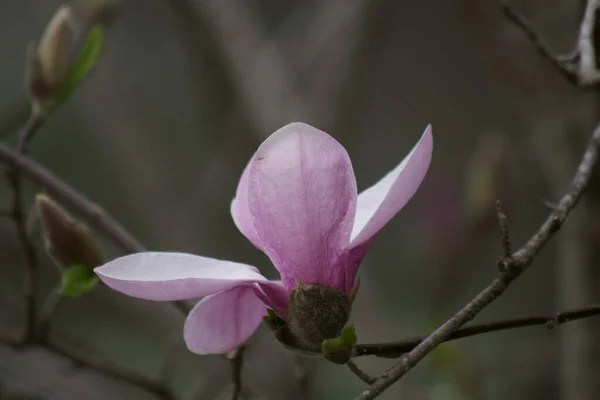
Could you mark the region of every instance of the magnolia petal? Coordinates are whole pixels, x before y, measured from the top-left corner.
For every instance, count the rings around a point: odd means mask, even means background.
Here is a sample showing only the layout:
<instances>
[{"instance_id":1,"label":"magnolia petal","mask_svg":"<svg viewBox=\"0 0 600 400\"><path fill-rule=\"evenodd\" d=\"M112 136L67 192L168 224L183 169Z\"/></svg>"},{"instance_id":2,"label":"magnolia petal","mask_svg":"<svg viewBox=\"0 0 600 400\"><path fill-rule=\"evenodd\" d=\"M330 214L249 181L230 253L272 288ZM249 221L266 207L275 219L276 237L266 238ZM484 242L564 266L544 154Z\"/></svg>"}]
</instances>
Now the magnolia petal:
<instances>
[{"instance_id":1,"label":"magnolia petal","mask_svg":"<svg viewBox=\"0 0 600 400\"><path fill-rule=\"evenodd\" d=\"M262 248L250 215L248 203L248 175L254 156L245 168L238 184L235 198L231 201L230 211L235 224L239 231L256 247L262 251Z\"/></svg>"},{"instance_id":2,"label":"magnolia petal","mask_svg":"<svg viewBox=\"0 0 600 400\"><path fill-rule=\"evenodd\" d=\"M432 155L433 141L431 126L429 125L416 145L400 164L391 171L377 183L359 194L357 202L357 210L351 237L351 258L356 262L360 261L373 238L383 227L414 195L424 178L429 167Z\"/></svg>"},{"instance_id":3,"label":"magnolia petal","mask_svg":"<svg viewBox=\"0 0 600 400\"><path fill-rule=\"evenodd\" d=\"M269 308L273 309L277 313L286 320L287 316L286 310L289 308L289 292L282 281L262 281L256 283L256 295L261 298Z\"/></svg>"},{"instance_id":4,"label":"magnolia petal","mask_svg":"<svg viewBox=\"0 0 600 400\"><path fill-rule=\"evenodd\" d=\"M191 311L185 322L184 329L184 337L186 344L190 351L200 354L220 354L229 352L247 340L259 326L266 311L266 305L255 294L254 289L250 286L240 286L202 299Z\"/></svg>"},{"instance_id":5,"label":"magnolia petal","mask_svg":"<svg viewBox=\"0 0 600 400\"><path fill-rule=\"evenodd\" d=\"M103 282L111 288L127 295L148 300L161 301L170 301L197 298L214 294L241 285L266 280L255 267L243 264L204 257L184 253L164 252L143 252L129 255L116 259L94 270Z\"/></svg>"},{"instance_id":6,"label":"magnolia petal","mask_svg":"<svg viewBox=\"0 0 600 400\"><path fill-rule=\"evenodd\" d=\"M334 138L319 130L303 123L291 123L273 133L259 148L251 164L248 179L248 203L253 225L265 252L279 271L288 290L294 287L296 281L325 284L341 290L344 286L347 252L356 204L356 184L350 160L346 151Z\"/></svg>"}]
</instances>

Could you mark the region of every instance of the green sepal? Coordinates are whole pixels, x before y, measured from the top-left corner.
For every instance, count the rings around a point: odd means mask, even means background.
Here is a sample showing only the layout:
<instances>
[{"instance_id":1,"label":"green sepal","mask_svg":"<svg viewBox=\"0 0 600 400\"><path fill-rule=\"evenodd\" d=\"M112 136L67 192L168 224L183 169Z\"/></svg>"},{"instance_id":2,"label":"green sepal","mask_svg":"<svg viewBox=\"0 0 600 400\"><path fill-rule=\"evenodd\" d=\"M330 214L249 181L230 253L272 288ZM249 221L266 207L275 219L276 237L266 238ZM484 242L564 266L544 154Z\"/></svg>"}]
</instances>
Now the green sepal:
<instances>
[{"instance_id":1,"label":"green sepal","mask_svg":"<svg viewBox=\"0 0 600 400\"><path fill-rule=\"evenodd\" d=\"M96 25L90 29L87 39L83 47L72 64L64 83L56 99L56 105L60 105L69 99L74 92L88 75L90 71L96 64L99 59L103 47L104 39L104 28L100 25Z\"/></svg>"},{"instance_id":2,"label":"green sepal","mask_svg":"<svg viewBox=\"0 0 600 400\"><path fill-rule=\"evenodd\" d=\"M286 322L280 316L275 313L272 309L268 308L267 310L267 314L263 319L263 320L268 327L273 330L277 330L281 328L286 326Z\"/></svg>"},{"instance_id":3,"label":"green sepal","mask_svg":"<svg viewBox=\"0 0 600 400\"><path fill-rule=\"evenodd\" d=\"M97 276L90 267L80 265L73 265L63 270L61 282L62 283L61 292L64 296L77 298L82 296L93 290L96 285L98 284L99 280Z\"/></svg>"},{"instance_id":4,"label":"green sepal","mask_svg":"<svg viewBox=\"0 0 600 400\"><path fill-rule=\"evenodd\" d=\"M357 342L357 334L356 336L354 325L349 325L344 327L339 337L331 339L324 340L322 344L322 350L326 359L337 364L345 364L352 358L354 349Z\"/></svg>"}]
</instances>

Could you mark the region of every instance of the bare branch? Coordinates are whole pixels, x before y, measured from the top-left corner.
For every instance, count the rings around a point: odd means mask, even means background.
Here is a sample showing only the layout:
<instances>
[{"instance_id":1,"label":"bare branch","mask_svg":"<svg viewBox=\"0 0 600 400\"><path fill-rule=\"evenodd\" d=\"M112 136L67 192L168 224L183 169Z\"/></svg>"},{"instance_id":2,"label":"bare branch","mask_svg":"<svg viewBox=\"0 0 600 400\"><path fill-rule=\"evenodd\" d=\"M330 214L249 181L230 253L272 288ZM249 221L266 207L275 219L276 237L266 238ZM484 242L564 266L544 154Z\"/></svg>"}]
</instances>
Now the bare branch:
<instances>
[{"instance_id":1,"label":"bare branch","mask_svg":"<svg viewBox=\"0 0 600 400\"><path fill-rule=\"evenodd\" d=\"M579 55L578 49L569 54L565 55L560 54L553 49L537 31L533 24L519 11L506 0L502 0L502 4L503 10L507 17L525 33L528 38L536 47L539 53L556 66L559 72L572 83L576 83L577 77L577 70L575 62Z\"/></svg>"},{"instance_id":2,"label":"bare branch","mask_svg":"<svg viewBox=\"0 0 600 400\"><path fill-rule=\"evenodd\" d=\"M0 162L16 169L35 183L45 188L47 192L57 200L83 217L91 226L104 234L114 242L118 247L127 252L139 252L145 250L143 246L112 217L98 205L94 203L42 166L31 159L20 154L8 146L0 143Z\"/></svg>"},{"instance_id":3,"label":"bare branch","mask_svg":"<svg viewBox=\"0 0 600 400\"><path fill-rule=\"evenodd\" d=\"M7 178L10 184L12 192L12 202L10 215L16 225L17 233L19 240L22 244L26 260L25 265L25 283L24 292L26 307L26 313L23 342L28 342L33 339L35 332L36 310L35 298L36 272L38 268L38 259L35 247L32 242L28 234L26 216L23 203L21 182L19 169L12 164L7 172ZM41 119L33 113L24 128L20 138L33 137L41 124ZM18 149L20 153L27 151L26 143Z\"/></svg>"},{"instance_id":4,"label":"bare branch","mask_svg":"<svg viewBox=\"0 0 600 400\"><path fill-rule=\"evenodd\" d=\"M598 19L597 12L600 5L600 0L588 0L586 6L582 22L581 21L578 43L578 48L580 55L580 60L578 72L578 85L585 86L596 84L600 81L600 75L596 63L596 50L594 40L594 30L597 24Z\"/></svg>"},{"instance_id":5,"label":"bare branch","mask_svg":"<svg viewBox=\"0 0 600 400\"><path fill-rule=\"evenodd\" d=\"M371 385L376 382L376 378L372 377L363 371L351 360L347 363L348 368L360 379L369 385Z\"/></svg>"},{"instance_id":6,"label":"bare branch","mask_svg":"<svg viewBox=\"0 0 600 400\"><path fill-rule=\"evenodd\" d=\"M77 352L73 350L51 342L43 341L32 346L24 346L19 342L7 337L0 337L0 341L16 350L21 351L37 347L42 348L59 356L67 358L71 360L80 367L88 368L126 383L142 388L164 400L176 400L177 396L169 389L160 383L145 377L135 372L123 368L116 364L106 361L98 359L88 353Z\"/></svg>"},{"instance_id":7,"label":"bare branch","mask_svg":"<svg viewBox=\"0 0 600 400\"><path fill-rule=\"evenodd\" d=\"M596 62L596 45L594 42L594 30L597 24L600 19L597 12L600 7L600 0L587 0L583 18L580 27L577 43L573 52L566 55L561 55L554 51L552 48L537 31L533 24L505 0L502 0L502 6L504 11L508 18L523 31L543 56L555 65L558 69L570 82L575 84L580 87L590 87L600 84L600 70Z\"/></svg>"},{"instance_id":8,"label":"bare branch","mask_svg":"<svg viewBox=\"0 0 600 400\"><path fill-rule=\"evenodd\" d=\"M556 210L552 212L527 242L506 261L505 267L491 283L457 313L431 334L424 339L412 350L402 358L400 362L380 376L373 385L356 398L356 400L364 400L373 399L398 380L440 344L447 340L457 330L463 325L472 319L497 298L501 296L511 283L529 267L538 253L554 235L559 229L569 214L576 205L588 183L593 168L597 162L600 143L600 125L594 131L572 181L570 190L562 197L557 206Z\"/></svg>"},{"instance_id":9,"label":"bare branch","mask_svg":"<svg viewBox=\"0 0 600 400\"><path fill-rule=\"evenodd\" d=\"M509 229L508 220L506 215L503 209L500 201L498 200L495 205L496 209L496 212L500 230L501 241L503 252L504 258L510 258L512 253L511 249L509 233Z\"/></svg>"},{"instance_id":10,"label":"bare branch","mask_svg":"<svg viewBox=\"0 0 600 400\"><path fill-rule=\"evenodd\" d=\"M37 332L40 338L46 338L50 328L53 319L60 305L64 299L61 289L61 284L59 283L55 289L54 287L48 295L41 310L38 325L39 327Z\"/></svg>"},{"instance_id":11,"label":"bare branch","mask_svg":"<svg viewBox=\"0 0 600 400\"><path fill-rule=\"evenodd\" d=\"M47 192L57 200L81 216L92 227L105 235L122 250L128 253L133 253L145 251L145 247L136 240L123 226L102 208L88 199L82 194L39 164L4 144L0 143L0 163L8 165L11 169L16 170L37 184L45 188ZM173 303L183 314L187 314L191 308L184 302L178 301ZM25 219L23 216L23 231L26 235Z\"/></svg>"},{"instance_id":12,"label":"bare branch","mask_svg":"<svg viewBox=\"0 0 600 400\"><path fill-rule=\"evenodd\" d=\"M457 330L450 335L445 341L451 341L472 336L518 328L544 325L548 328L554 328L562 324L581 319L600 315L600 305L591 305L586 307L561 312L553 315L535 316L503 320L473 325ZM412 350L424 340L428 335L418 337L410 338L397 342L377 344L361 344L356 346L356 357L363 356L375 356L387 358L397 358Z\"/></svg>"},{"instance_id":13,"label":"bare branch","mask_svg":"<svg viewBox=\"0 0 600 400\"><path fill-rule=\"evenodd\" d=\"M231 367L232 393L230 397L231 400L239 400L243 385L242 384L242 374L243 360L245 345L243 344L234 350L227 354L227 359L229 360Z\"/></svg>"},{"instance_id":14,"label":"bare branch","mask_svg":"<svg viewBox=\"0 0 600 400\"><path fill-rule=\"evenodd\" d=\"M35 136L39 129L42 125L44 120L40 115L36 114L32 114L28 121L23 133L20 138L19 144L17 148L17 152L26 156L29 152L29 146L32 140Z\"/></svg>"}]
</instances>

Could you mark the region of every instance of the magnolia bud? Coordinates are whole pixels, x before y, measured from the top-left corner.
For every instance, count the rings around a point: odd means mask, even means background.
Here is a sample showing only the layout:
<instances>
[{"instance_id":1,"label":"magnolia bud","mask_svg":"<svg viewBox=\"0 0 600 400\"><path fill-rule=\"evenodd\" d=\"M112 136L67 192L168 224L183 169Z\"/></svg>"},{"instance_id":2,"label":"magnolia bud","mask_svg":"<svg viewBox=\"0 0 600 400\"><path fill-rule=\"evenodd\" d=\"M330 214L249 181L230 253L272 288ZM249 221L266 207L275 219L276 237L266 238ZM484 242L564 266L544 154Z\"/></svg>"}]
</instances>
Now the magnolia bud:
<instances>
[{"instance_id":1,"label":"magnolia bud","mask_svg":"<svg viewBox=\"0 0 600 400\"><path fill-rule=\"evenodd\" d=\"M33 44L28 47L26 66L26 82L35 106L40 107L58 94L66 78L70 67L70 57L73 34L72 19L72 13L70 7L63 5L56 12L46 28L38 45Z\"/></svg>"},{"instance_id":2,"label":"magnolia bud","mask_svg":"<svg viewBox=\"0 0 600 400\"><path fill-rule=\"evenodd\" d=\"M317 284L305 284L298 282L296 286L291 292L288 313L288 326L290 332L301 346L309 350L320 351L324 340L338 337L349 318L351 309L351 302L347 295L328 286Z\"/></svg>"},{"instance_id":3,"label":"magnolia bud","mask_svg":"<svg viewBox=\"0 0 600 400\"><path fill-rule=\"evenodd\" d=\"M70 267L76 265L88 267L91 269L102 264L103 260L102 250L85 223L75 220L63 209L49 197L43 194L36 195L36 205L42 224L44 232L46 249L50 255L64 267Z\"/></svg>"}]
</instances>

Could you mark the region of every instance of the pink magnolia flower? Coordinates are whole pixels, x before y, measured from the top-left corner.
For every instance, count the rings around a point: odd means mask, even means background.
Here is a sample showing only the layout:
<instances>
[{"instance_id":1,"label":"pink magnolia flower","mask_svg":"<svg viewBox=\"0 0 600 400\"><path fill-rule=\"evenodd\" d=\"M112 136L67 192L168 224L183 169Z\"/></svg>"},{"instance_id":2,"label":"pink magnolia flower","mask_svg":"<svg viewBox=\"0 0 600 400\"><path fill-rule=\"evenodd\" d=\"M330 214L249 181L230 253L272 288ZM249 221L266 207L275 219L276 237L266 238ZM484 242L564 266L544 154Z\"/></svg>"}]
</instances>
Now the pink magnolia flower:
<instances>
[{"instance_id":1,"label":"pink magnolia flower","mask_svg":"<svg viewBox=\"0 0 600 400\"><path fill-rule=\"evenodd\" d=\"M353 286L359 265L378 232L412 197L424 178L430 163L433 144L431 128L427 127L422 137L406 158L375 185L358 194L351 161L343 146L326 133L303 123L291 123L278 130L262 143L243 172L231 208L232 217L239 230L259 249L268 255L281 276L281 281L269 281L253 266L182 253L160 252L145 252L124 256L95 269L100 279L110 287L129 296L156 301L167 301L202 298L190 312L185 322L184 337L189 350L201 354L215 354L228 352L244 342L257 328L269 307L286 320L290 294L298 283L324 285L347 294Z\"/></svg>"}]
</instances>

